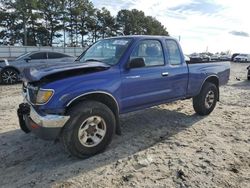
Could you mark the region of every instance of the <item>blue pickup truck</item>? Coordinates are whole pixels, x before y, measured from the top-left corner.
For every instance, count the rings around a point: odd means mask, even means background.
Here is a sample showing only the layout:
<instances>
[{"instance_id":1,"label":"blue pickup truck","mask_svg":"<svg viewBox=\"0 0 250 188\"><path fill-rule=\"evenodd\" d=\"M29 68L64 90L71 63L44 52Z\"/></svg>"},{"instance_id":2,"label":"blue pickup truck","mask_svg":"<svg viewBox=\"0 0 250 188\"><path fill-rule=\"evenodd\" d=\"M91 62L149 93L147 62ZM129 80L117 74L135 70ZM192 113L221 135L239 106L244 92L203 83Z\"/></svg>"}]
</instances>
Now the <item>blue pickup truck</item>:
<instances>
[{"instance_id":1,"label":"blue pickup truck","mask_svg":"<svg viewBox=\"0 0 250 188\"><path fill-rule=\"evenodd\" d=\"M23 90L25 102L19 105L18 114L20 127L25 133L32 132L41 138L49 140L60 139L67 150L72 155L81 158L102 152L108 145L111 141L114 133L120 134L119 115L130 112L177 100L193 98L193 107L196 113L200 115L207 115L213 111L219 98L219 86L227 83L230 75L230 66L229 62L220 62L187 64L179 44L176 40L170 37L160 36L124 36L105 39L98 41L90 47L72 64L36 69L35 68L27 69L23 72Z\"/></svg>"}]
</instances>

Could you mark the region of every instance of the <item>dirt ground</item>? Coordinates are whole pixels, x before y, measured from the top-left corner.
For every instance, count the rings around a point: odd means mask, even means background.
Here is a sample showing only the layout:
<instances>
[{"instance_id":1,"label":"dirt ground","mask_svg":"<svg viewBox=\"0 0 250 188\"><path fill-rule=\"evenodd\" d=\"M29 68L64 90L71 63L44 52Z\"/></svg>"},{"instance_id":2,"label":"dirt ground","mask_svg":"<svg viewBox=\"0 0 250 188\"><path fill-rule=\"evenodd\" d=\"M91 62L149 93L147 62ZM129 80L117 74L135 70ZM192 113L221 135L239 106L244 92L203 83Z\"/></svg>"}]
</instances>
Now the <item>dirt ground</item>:
<instances>
[{"instance_id":1,"label":"dirt ground","mask_svg":"<svg viewBox=\"0 0 250 188\"><path fill-rule=\"evenodd\" d=\"M16 111L18 104L22 102L21 84L10 86L0 86L0 187L60 187L64 188L71 187L185 187L250 187L250 81L246 81L246 67L250 64L241 64L231 63L231 79L227 86L221 87L221 100L214 111L209 116L201 117L194 113L191 100L181 101L148 109L121 116L122 136L115 136L111 144L105 152L84 160L75 159L67 154L60 143L40 140L31 134L25 134L19 129Z\"/></svg>"}]
</instances>

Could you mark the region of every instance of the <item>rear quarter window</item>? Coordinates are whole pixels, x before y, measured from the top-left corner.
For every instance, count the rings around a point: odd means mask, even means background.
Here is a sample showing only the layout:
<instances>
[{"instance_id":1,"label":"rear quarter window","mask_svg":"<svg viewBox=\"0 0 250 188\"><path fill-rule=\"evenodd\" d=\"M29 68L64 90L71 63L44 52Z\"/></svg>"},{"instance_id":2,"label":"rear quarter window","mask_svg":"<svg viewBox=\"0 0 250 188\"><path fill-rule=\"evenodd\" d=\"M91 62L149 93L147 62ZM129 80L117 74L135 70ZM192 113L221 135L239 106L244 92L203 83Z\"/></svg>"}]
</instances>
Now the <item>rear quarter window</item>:
<instances>
[{"instance_id":1,"label":"rear quarter window","mask_svg":"<svg viewBox=\"0 0 250 188\"><path fill-rule=\"evenodd\" d=\"M177 43L176 42L176 41L169 39L170 40L166 40L167 51L168 55L168 61L170 65L180 65L181 63L181 53Z\"/></svg>"},{"instance_id":2,"label":"rear quarter window","mask_svg":"<svg viewBox=\"0 0 250 188\"><path fill-rule=\"evenodd\" d=\"M47 53L45 52L37 52L39 53L35 53L31 55L30 54L30 58L33 60L42 59L47 59Z\"/></svg>"},{"instance_id":3,"label":"rear quarter window","mask_svg":"<svg viewBox=\"0 0 250 188\"><path fill-rule=\"evenodd\" d=\"M49 52L48 54L48 58L51 59L55 59L60 58L71 57L65 54L57 53L53 52Z\"/></svg>"}]
</instances>

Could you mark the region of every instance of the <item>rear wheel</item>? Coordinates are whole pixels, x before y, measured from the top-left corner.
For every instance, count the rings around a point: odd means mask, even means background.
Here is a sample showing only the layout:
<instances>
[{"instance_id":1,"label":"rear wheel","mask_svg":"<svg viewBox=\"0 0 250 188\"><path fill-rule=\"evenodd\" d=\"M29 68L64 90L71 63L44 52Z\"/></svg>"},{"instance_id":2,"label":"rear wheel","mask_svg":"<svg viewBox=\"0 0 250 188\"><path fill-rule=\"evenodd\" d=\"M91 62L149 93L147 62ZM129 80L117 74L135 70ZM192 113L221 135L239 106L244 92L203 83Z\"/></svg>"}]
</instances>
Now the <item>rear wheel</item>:
<instances>
[{"instance_id":1,"label":"rear wheel","mask_svg":"<svg viewBox=\"0 0 250 188\"><path fill-rule=\"evenodd\" d=\"M75 106L69 111L70 119L66 124L63 130L62 135L62 140L66 150L72 155L79 158L85 158L96 154L104 151L111 141L115 130L115 117L111 110L105 105L101 103L94 101L85 101Z\"/></svg>"},{"instance_id":2,"label":"rear wheel","mask_svg":"<svg viewBox=\"0 0 250 188\"><path fill-rule=\"evenodd\" d=\"M18 73L15 69L11 68L7 68L2 71L0 77L1 75L1 82L4 84L14 84L18 82Z\"/></svg>"},{"instance_id":3,"label":"rear wheel","mask_svg":"<svg viewBox=\"0 0 250 188\"><path fill-rule=\"evenodd\" d=\"M214 109L216 105L218 98L218 89L216 85L212 83L206 82L205 82L199 95L193 98L193 107L196 113L200 115L207 115L211 113Z\"/></svg>"}]
</instances>

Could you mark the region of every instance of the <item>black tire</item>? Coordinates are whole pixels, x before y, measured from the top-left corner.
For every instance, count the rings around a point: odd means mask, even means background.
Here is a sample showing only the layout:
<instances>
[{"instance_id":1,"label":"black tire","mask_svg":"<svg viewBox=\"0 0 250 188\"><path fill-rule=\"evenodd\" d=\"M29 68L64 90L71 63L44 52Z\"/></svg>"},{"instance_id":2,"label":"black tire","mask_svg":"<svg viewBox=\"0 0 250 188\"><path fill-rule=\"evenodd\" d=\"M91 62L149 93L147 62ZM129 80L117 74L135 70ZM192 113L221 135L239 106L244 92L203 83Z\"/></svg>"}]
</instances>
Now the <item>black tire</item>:
<instances>
[{"instance_id":1,"label":"black tire","mask_svg":"<svg viewBox=\"0 0 250 188\"><path fill-rule=\"evenodd\" d=\"M250 77L247 77L248 80L250 80Z\"/></svg>"},{"instance_id":2,"label":"black tire","mask_svg":"<svg viewBox=\"0 0 250 188\"><path fill-rule=\"evenodd\" d=\"M196 113L203 116L206 115L210 114L214 109L216 105L219 95L218 89L216 85L212 83L208 82L205 82L201 90L199 95L195 97L193 97L193 107ZM212 99L213 97L213 101Z\"/></svg>"},{"instance_id":3,"label":"black tire","mask_svg":"<svg viewBox=\"0 0 250 188\"><path fill-rule=\"evenodd\" d=\"M69 111L70 118L64 127L62 133L61 138L64 146L67 151L73 156L80 158L86 158L101 152L105 150L105 149L110 143L112 139L113 135L115 131L115 117L111 110L105 105L99 102L95 101L84 101L74 106ZM100 138L97 131L97 127L106 125L104 137ZM101 139L100 143L94 146L94 139L89 139L86 135L96 137L98 136L99 139ZM92 123L88 123L89 119L93 118L97 117L101 119L101 123L93 123L95 121L94 119ZM80 130L84 129L88 126L87 130L83 131L85 136L81 135L79 139ZM82 144L84 138L88 138L86 142ZM92 131L92 133L88 132ZM86 145L89 144L91 145Z\"/></svg>"},{"instance_id":4,"label":"black tire","mask_svg":"<svg viewBox=\"0 0 250 188\"><path fill-rule=\"evenodd\" d=\"M19 74L15 69L11 68L5 68L7 69L3 69L0 76L2 78L0 79L2 84L14 84L18 82L19 78Z\"/></svg>"}]
</instances>

